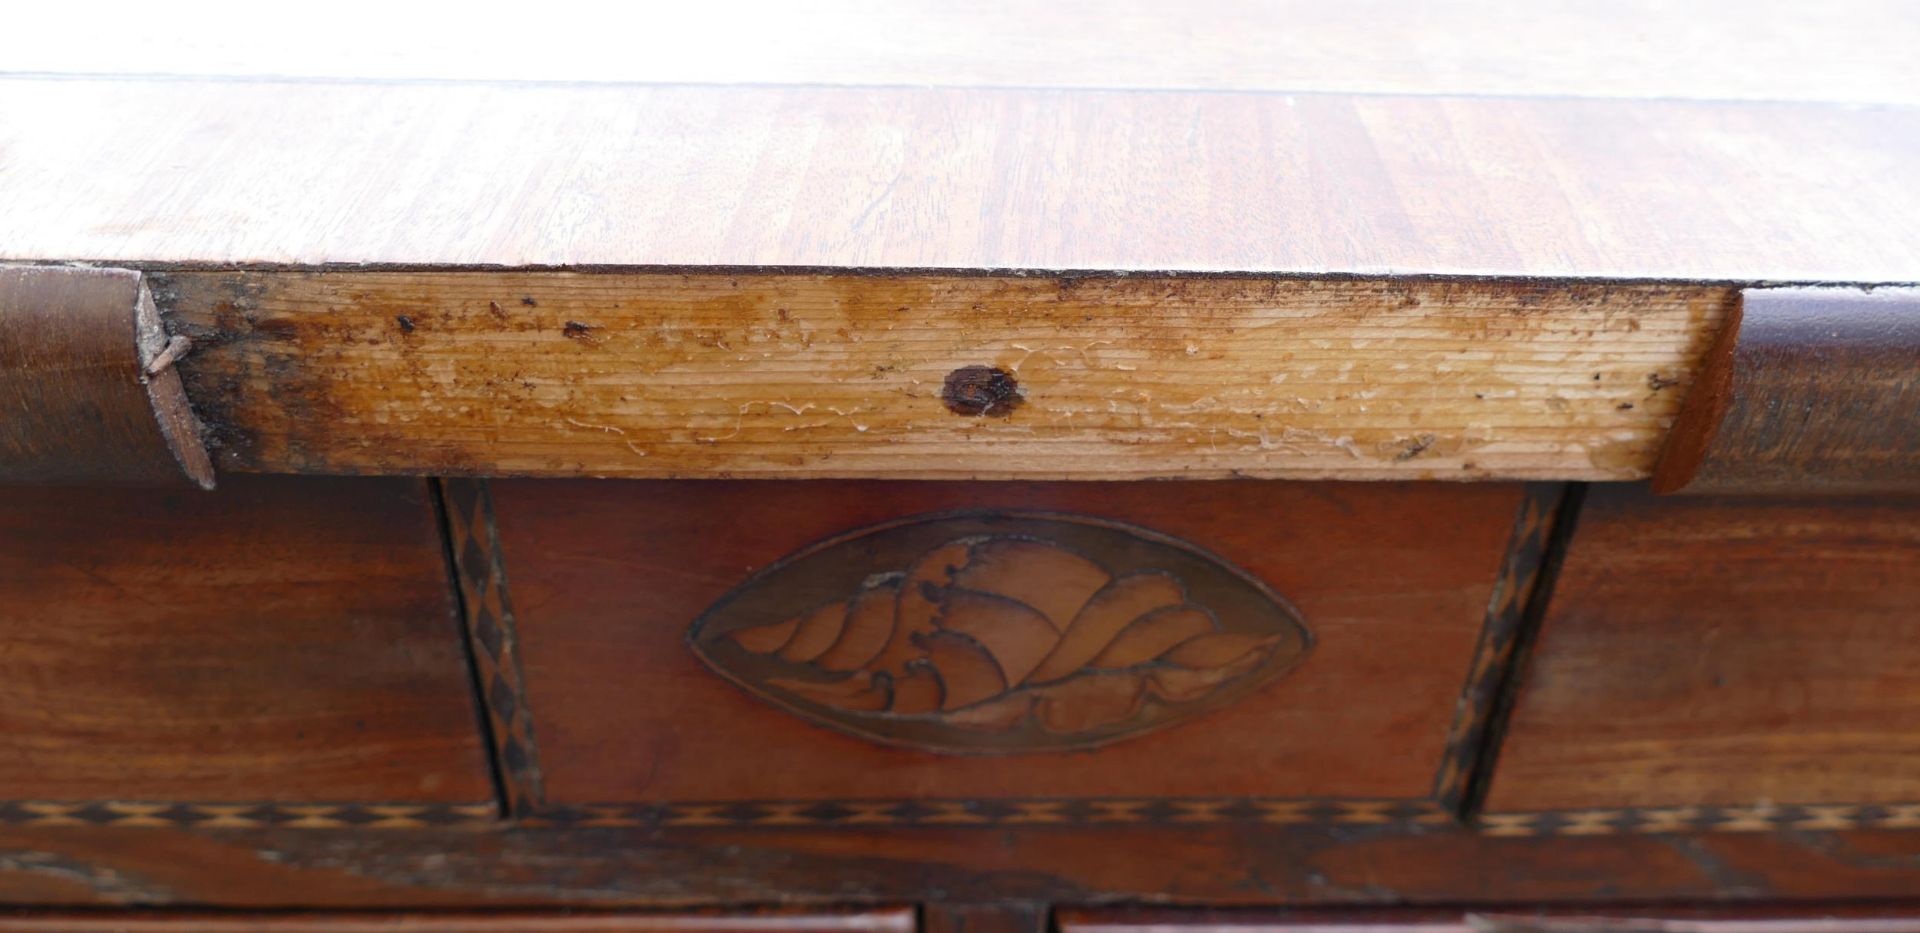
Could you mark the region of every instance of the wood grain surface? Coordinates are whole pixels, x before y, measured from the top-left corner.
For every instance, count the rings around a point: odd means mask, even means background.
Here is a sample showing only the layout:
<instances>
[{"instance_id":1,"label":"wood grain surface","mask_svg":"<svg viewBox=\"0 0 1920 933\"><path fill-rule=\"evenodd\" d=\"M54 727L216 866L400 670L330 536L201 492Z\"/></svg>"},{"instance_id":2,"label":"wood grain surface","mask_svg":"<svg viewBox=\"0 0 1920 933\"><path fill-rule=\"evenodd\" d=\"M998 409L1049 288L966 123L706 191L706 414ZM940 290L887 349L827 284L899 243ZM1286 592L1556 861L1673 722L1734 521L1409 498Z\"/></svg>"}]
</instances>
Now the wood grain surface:
<instances>
[{"instance_id":1,"label":"wood grain surface","mask_svg":"<svg viewBox=\"0 0 1920 933\"><path fill-rule=\"evenodd\" d=\"M170 362L186 344L171 345L149 291L138 272L121 269L0 266L0 439L0 481L116 482L157 486L194 484L211 489L215 479L198 423L188 406L178 372Z\"/></svg>"},{"instance_id":2,"label":"wood grain surface","mask_svg":"<svg viewBox=\"0 0 1920 933\"><path fill-rule=\"evenodd\" d=\"M181 367L225 469L278 472L519 475L1117 479L1151 477L1636 479L1648 474L1694 369L1734 296L1728 288L1686 286L1168 277L338 272L179 272L156 276L159 300L198 349ZM998 369L1006 405L980 415L952 402L954 373Z\"/></svg>"},{"instance_id":3,"label":"wood grain surface","mask_svg":"<svg viewBox=\"0 0 1920 933\"><path fill-rule=\"evenodd\" d=\"M1145 908L1066 909L1056 913L1060 933L1405 933L1915 933L1920 930L1920 905L1898 902L1873 904L1671 904L1655 906L1567 906L1521 911L1489 906L1460 911L1441 908L1377 908L1276 911Z\"/></svg>"},{"instance_id":4,"label":"wood grain surface","mask_svg":"<svg viewBox=\"0 0 1920 933\"><path fill-rule=\"evenodd\" d=\"M0 93L0 260L176 264L937 268L1397 275L1437 274L1675 280L1894 283L1920 281L1920 108L1789 103L1011 89L548 85L7 78Z\"/></svg>"},{"instance_id":5,"label":"wood grain surface","mask_svg":"<svg viewBox=\"0 0 1920 933\"><path fill-rule=\"evenodd\" d=\"M1008 798L1042 801L1115 798L1430 798L1522 492L1507 484L1449 486L1254 483L1048 484L497 481L490 483L512 600L549 804L926 801ZM1087 751L1048 750L986 756L887 745L828 727L750 694L706 665L687 644L694 621L756 571L823 538L905 516L959 509L1084 514L1135 525L1191 543L1263 581L1296 608L1315 638L1307 660L1228 705ZM815 608L802 597L794 612Z\"/></svg>"},{"instance_id":6,"label":"wood grain surface","mask_svg":"<svg viewBox=\"0 0 1920 933\"><path fill-rule=\"evenodd\" d=\"M1865 804L1920 801L1920 781L1910 764L1920 748L1914 725L1920 715L1920 635L1913 626L1920 601L1920 510L1896 501L1654 498L1635 486L1590 489L1492 777L1487 811L1658 806Z\"/></svg>"},{"instance_id":7,"label":"wood grain surface","mask_svg":"<svg viewBox=\"0 0 1920 933\"><path fill-rule=\"evenodd\" d=\"M922 908L920 929L926 933L1047 933L1052 929L1051 912L1046 904L1038 903L1005 902L996 904L932 904Z\"/></svg>"},{"instance_id":8,"label":"wood grain surface","mask_svg":"<svg viewBox=\"0 0 1920 933\"><path fill-rule=\"evenodd\" d=\"M398 480L294 480L236 477L215 494L86 488L11 490L0 501L0 736L0 808L19 800L280 802L363 801L489 801L493 796L434 517L421 482Z\"/></svg>"},{"instance_id":9,"label":"wood grain surface","mask_svg":"<svg viewBox=\"0 0 1920 933\"><path fill-rule=\"evenodd\" d=\"M1630 904L1555 904L1521 912L1489 905L1478 908L1326 908L1299 910L1198 910L1190 908L1072 908L1055 913L1061 933L1915 933L1920 930L1920 903L1895 901L1872 904Z\"/></svg>"},{"instance_id":10,"label":"wood grain surface","mask_svg":"<svg viewBox=\"0 0 1920 933\"><path fill-rule=\"evenodd\" d=\"M887 829L785 827L747 832L661 828L367 833L359 830L175 831L130 828L0 829L0 892L11 902L44 905L197 905L289 909L308 907L504 909L545 906L682 908L695 905L1038 901L1079 905L1148 902L1227 906L1382 905L1669 903L1691 899L1730 905L1770 900L1909 899L1920 886L1911 831L1743 833L1676 832L1542 838L1491 837L1431 826L1413 834L1394 827L1198 826L1114 826L1075 831L1056 827Z\"/></svg>"},{"instance_id":11,"label":"wood grain surface","mask_svg":"<svg viewBox=\"0 0 1920 933\"><path fill-rule=\"evenodd\" d=\"M459 913L451 912L322 914L318 913L220 913L186 914L178 912L121 913L116 915L39 913L0 914L0 933L914 933L916 926L912 909L818 912L814 913L743 909L730 913L633 913L623 914Z\"/></svg>"},{"instance_id":12,"label":"wood grain surface","mask_svg":"<svg viewBox=\"0 0 1920 933\"><path fill-rule=\"evenodd\" d=\"M1653 488L1659 492L1852 494L1920 491L1920 289L1783 288L1747 290L1702 363L1699 389L1690 394L1656 467Z\"/></svg>"},{"instance_id":13,"label":"wood grain surface","mask_svg":"<svg viewBox=\"0 0 1920 933\"><path fill-rule=\"evenodd\" d=\"M68 30L73 13L37 6L17 11L13 23L38 39L13 50L1 67L14 72L315 76L345 78L1123 88L1886 102L1920 103L1920 74L1908 49L1920 41L1920 24L1898 0L1837 0L1815 7L1786 0L1699 0L1681 5L1639 0L1594 5L1477 0L1440 5L1374 2L1196 0L1174 5L1145 0L992 0L957 5L930 0L838 0L800 5L748 0L671 5L616 13L586 0L551 0L538 18L503 0L476 0L460 18L369 0L343 0L295 30L276 29L235 0L199 0L162 9L115 3L116 31ZM644 56L631 53L636 30L652 39Z\"/></svg>"}]
</instances>

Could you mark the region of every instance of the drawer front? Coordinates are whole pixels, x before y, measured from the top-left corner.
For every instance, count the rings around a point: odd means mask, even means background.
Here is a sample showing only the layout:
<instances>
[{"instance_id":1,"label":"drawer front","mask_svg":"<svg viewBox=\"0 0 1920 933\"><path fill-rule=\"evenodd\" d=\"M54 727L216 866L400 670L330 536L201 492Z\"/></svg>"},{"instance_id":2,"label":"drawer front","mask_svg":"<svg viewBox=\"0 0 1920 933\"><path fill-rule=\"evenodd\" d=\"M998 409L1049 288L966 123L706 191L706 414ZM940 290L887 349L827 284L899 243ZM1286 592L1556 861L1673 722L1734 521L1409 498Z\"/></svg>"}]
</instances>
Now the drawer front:
<instances>
[{"instance_id":1,"label":"drawer front","mask_svg":"<svg viewBox=\"0 0 1920 933\"><path fill-rule=\"evenodd\" d=\"M5 649L0 651L0 801L280 802L413 801L485 805L493 796L458 634L456 602L446 580L444 552L426 483L416 480L298 480L229 476L217 493L81 488L11 490L0 498L0 619L5 619ZM81 810L76 822L128 819L132 811ZM56 811L15 808L7 816L33 822Z\"/></svg>"},{"instance_id":2,"label":"drawer front","mask_svg":"<svg viewBox=\"0 0 1920 933\"><path fill-rule=\"evenodd\" d=\"M562 913L312 913L139 914L20 914L0 916L0 933L914 933L917 925L911 908L879 908L809 912L772 910L727 912L566 914Z\"/></svg>"},{"instance_id":3,"label":"drawer front","mask_svg":"<svg viewBox=\"0 0 1920 933\"><path fill-rule=\"evenodd\" d=\"M1593 487L1578 519L1494 774L1487 808L1493 812L1638 807L1741 808L1695 814L1644 814L1671 824L1758 827L1774 824L1920 826L1920 796L1920 581L1920 506L1885 501L1655 498L1638 487ZM1819 813L1792 805L1828 805Z\"/></svg>"},{"instance_id":4,"label":"drawer front","mask_svg":"<svg viewBox=\"0 0 1920 933\"><path fill-rule=\"evenodd\" d=\"M1457 716L1521 508L1538 515L1544 491L1512 486L1435 487L1247 482L1059 484L498 481L490 484L491 525L479 484L455 484L454 526L480 529L455 545L476 606L499 606L514 624L517 659L488 685L489 698L527 719L516 728L525 797L557 812L593 804L664 805L667 820L926 820L1133 818L1217 817L1220 800L1276 821L1305 817L1298 800L1405 801L1421 813L1458 768ZM474 587L494 545L505 585ZM502 641L492 616L477 619L481 655ZM1394 807L1350 811L1383 819Z\"/></svg>"},{"instance_id":5,"label":"drawer front","mask_svg":"<svg viewBox=\"0 0 1920 933\"><path fill-rule=\"evenodd\" d=\"M1215 911L1170 909L1066 910L1058 915L1058 933L1392 933L1920 933L1920 914L1911 907L1880 907L1857 905L1808 909L1790 905L1639 908L1603 905L1587 910L1576 907L1494 909L1469 913L1440 909L1414 909L1255 911Z\"/></svg>"}]
</instances>

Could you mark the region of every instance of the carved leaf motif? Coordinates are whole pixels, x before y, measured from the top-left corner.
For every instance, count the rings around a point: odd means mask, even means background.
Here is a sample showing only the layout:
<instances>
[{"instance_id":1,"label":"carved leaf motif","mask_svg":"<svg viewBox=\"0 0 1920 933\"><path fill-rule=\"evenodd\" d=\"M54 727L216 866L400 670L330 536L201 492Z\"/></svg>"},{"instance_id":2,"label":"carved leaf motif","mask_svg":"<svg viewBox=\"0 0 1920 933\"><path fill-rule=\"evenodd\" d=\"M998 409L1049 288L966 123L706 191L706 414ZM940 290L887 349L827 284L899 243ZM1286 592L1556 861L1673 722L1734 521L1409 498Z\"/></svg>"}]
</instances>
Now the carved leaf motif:
<instances>
[{"instance_id":1,"label":"carved leaf motif","mask_svg":"<svg viewBox=\"0 0 1920 933\"><path fill-rule=\"evenodd\" d=\"M1044 614L1025 603L1006 596L955 588L945 592L936 622L941 629L968 637L986 649L1001 670L1008 685L1020 685L1059 641L1061 635Z\"/></svg>"},{"instance_id":2,"label":"carved leaf motif","mask_svg":"<svg viewBox=\"0 0 1920 933\"><path fill-rule=\"evenodd\" d=\"M850 671L859 669L874 660L890 639L894 629L900 580L896 577L888 577L871 583L849 601L837 639L815 662L821 669L831 671Z\"/></svg>"},{"instance_id":3,"label":"carved leaf motif","mask_svg":"<svg viewBox=\"0 0 1920 933\"><path fill-rule=\"evenodd\" d=\"M1217 631L1217 624L1212 615L1202 608L1190 603L1155 610L1134 619L1091 661L1091 666L1104 669L1130 668L1156 659L1188 641Z\"/></svg>"},{"instance_id":4,"label":"carved leaf motif","mask_svg":"<svg viewBox=\"0 0 1920 933\"><path fill-rule=\"evenodd\" d=\"M1229 701L1294 665L1310 648L1311 636L1292 607L1257 580L1184 542L1128 526L1075 516L992 513L909 520L814 546L751 579L694 623L689 642L705 661L743 687L793 711L869 738L944 751L999 751L1085 747L1155 728ZM824 604L792 606L784 591L815 591L858 573L859 582Z\"/></svg>"},{"instance_id":5,"label":"carved leaf motif","mask_svg":"<svg viewBox=\"0 0 1920 933\"><path fill-rule=\"evenodd\" d=\"M1186 597L1180 582L1164 572L1147 571L1131 574L1114 580L1097 593L1077 615L1059 642L1029 679L1035 683L1049 683L1071 675L1097 657L1129 623L1156 610L1181 605Z\"/></svg>"}]
</instances>

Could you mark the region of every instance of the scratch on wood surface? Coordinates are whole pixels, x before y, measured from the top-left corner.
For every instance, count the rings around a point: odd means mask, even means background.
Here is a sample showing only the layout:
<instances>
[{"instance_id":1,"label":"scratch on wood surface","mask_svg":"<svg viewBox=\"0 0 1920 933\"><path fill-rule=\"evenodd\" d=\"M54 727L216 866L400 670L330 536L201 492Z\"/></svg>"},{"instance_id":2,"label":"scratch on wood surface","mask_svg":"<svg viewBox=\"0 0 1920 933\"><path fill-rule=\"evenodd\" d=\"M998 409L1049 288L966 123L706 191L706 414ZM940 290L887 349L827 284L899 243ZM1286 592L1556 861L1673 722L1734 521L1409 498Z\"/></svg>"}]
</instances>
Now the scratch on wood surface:
<instances>
[{"instance_id":1,"label":"scratch on wood surface","mask_svg":"<svg viewBox=\"0 0 1920 933\"><path fill-rule=\"evenodd\" d=\"M32 850L0 851L0 874L13 873L51 878L77 885L101 901L124 904L162 904L177 901L177 896L171 889L146 880L127 875L118 870L48 851Z\"/></svg>"},{"instance_id":2,"label":"scratch on wood surface","mask_svg":"<svg viewBox=\"0 0 1920 933\"><path fill-rule=\"evenodd\" d=\"M618 435L623 444L634 453L643 457L648 455L647 451L642 449L632 441L626 438L626 433L623 429L609 425L592 424L569 417L564 417L566 422L577 427Z\"/></svg>"}]
</instances>

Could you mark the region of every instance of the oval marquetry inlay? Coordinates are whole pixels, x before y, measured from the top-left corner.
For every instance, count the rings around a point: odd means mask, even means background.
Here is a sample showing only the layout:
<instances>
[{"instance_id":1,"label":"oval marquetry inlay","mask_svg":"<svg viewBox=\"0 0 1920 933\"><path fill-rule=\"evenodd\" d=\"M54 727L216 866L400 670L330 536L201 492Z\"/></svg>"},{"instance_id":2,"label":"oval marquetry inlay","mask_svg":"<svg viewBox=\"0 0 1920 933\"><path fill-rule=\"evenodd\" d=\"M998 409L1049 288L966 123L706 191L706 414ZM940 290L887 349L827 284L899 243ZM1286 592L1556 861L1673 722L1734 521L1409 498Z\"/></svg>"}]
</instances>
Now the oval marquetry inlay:
<instances>
[{"instance_id":1,"label":"oval marquetry inlay","mask_svg":"<svg viewBox=\"0 0 1920 933\"><path fill-rule=\"evenodd\" d=\"M755 574L702 615L688 632L692 649L710 666L748 691L798 715L871 740L937 751L965 753L1085 748L1145 732L1226 704L1294 666L1309 650L1313 638L1295 608L1257 579L1188 543L1145 529L1090 517L1047 513L989 512L919 516L868 528L808 547Z\"/></svg>"}]
</instances>

